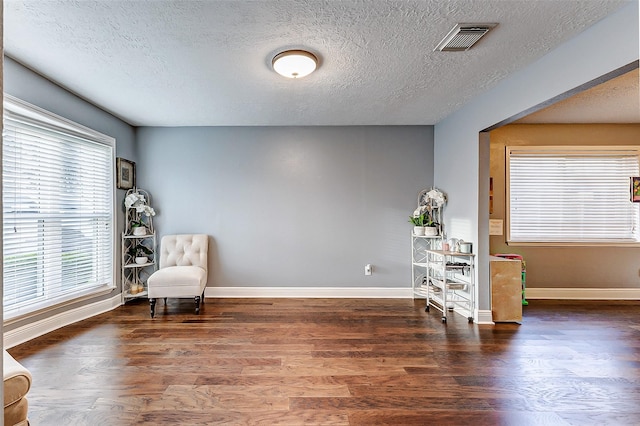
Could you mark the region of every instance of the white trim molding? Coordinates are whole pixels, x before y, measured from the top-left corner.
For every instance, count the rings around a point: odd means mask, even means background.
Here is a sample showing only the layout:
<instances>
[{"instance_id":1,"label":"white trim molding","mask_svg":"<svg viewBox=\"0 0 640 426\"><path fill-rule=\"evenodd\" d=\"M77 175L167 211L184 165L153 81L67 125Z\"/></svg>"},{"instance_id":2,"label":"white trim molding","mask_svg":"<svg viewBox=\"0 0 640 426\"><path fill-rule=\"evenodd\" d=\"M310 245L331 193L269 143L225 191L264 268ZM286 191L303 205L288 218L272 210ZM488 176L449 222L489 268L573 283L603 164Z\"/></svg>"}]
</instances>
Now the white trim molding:
<instances>
[{"instance_id":1,"label":"white trim molding","mask_svg":"<svg viewBox=\"0 0 640 426\"><path fill-rule=\"evenodd\" d=\"M311 287L307 288L293 287L205 287L205 297L214 298L404 298L411 299L413 293L411 288L355 288Z\"/></svg>"},{"instance_id":2,"label":"white trim molding","mask_svg":"<svg viewBox=\"0 0 640 426\"><path fill-rule=\"evenodd\" d=\"M490 310L478 310L478 313L477 324L490 325L494 325L495 323L493 322L492 315L492 311Z\"/></svg>"},{"instance_id":3,"label":"white trim molding","mask_svg":"<svg viewBox=\"0 0 640 426\"><path fill-rule=\"evenodd\" d=\"M569 300L640 300L640 288L526 288L526 299L546 299Z\"/></svg>"},{"instance_id":4,"label":"white trim molding","mask_svg":"<svg viewBox=\"0 0 640 426\"><path fill-rule=\"evenodd\" d=\"M60 328L94 316L114 309L122 305L122 295L119 293L113 297L63 312L41 320L30 323L12 330L7 331L3 333L4 348L7 349L15 346Z\"/></svg>"}]
</instances>

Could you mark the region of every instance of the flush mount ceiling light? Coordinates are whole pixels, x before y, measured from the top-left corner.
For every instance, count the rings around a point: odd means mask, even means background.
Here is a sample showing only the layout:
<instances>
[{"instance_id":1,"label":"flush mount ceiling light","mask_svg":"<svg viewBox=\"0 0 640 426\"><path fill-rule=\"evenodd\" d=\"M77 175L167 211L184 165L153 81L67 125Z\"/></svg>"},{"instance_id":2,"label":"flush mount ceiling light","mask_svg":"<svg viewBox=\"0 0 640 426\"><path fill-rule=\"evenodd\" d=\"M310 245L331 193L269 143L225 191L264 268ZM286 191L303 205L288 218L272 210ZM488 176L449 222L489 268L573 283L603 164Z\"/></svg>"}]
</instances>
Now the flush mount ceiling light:
<instances>
[{"instance_id":1,"label":"flush mount ceiling light","mask_svg":"<svg viewBox=\"0 0 640 426\"><path fill-rule=\"evenodd\" d=\"M493 28L498 25L495 23L481 23L475 24L472 23L468 24L457 24L447 35L433 51L464 51L468 50Z\"/></svg>"},{"instance_id":2,"label":"flush mount ceiling light","mask_svg":"<svg viewBox=\"0 0 640 426\"><path fill-rule=\"evenodd\" d=\"M292 78L301 78L307 76L315 70L317 66L317 57L308 51L300 50L288 50L280 53L275 56L272 61L273 69L279 74L285 77Z\"/></svg>"}]
</instances>

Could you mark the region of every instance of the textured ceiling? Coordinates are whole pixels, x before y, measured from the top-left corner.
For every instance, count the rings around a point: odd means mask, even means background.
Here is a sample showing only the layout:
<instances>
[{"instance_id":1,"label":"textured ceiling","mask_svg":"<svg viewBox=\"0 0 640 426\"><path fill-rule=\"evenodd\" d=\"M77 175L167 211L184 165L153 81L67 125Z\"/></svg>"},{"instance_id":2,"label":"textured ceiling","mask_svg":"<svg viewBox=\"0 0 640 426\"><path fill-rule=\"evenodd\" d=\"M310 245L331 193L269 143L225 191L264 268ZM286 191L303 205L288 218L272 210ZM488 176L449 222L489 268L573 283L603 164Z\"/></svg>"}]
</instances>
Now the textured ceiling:
<instances>
[{"instance_id":1,"label":"textured ceiling","mask_svg":"<svg viewBox=\"0 0 640 426\"><path fill-rule=\"evenodd\" d=\"M446 1L441 0L391 1L376 0L152 1L80 1L4 0L4 51L11 57L133 125L160 126L205 125L433 125L511 73L523 67L632 0L486 0ZM300 80L285 79L271 71L270 60L278 51L291 48L306 48L320 57L320 68L312 75ZM496 22L500 24L468 52L433 52L434 47L458 22Z\"/></svg>"},{"instance_id":2,"label":"textured ceiling","mask_svg":"<svg viewBox=\"0 0 640 426\"><path fill-rule=\"evenodd\" d=\"M636 123L640 123L640 76L638 68L627 73L603 83L520 119L515 123Z\"/></svg>"}]
</instances>

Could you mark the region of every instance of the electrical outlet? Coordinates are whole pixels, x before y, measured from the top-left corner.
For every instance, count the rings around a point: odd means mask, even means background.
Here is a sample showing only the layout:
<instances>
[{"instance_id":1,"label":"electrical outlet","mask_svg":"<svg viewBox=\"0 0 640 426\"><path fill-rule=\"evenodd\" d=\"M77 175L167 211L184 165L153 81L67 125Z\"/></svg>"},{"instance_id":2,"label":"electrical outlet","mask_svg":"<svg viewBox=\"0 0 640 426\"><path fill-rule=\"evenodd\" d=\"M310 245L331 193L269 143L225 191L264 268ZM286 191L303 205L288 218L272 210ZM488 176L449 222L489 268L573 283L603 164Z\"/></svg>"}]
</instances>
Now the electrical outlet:
<instances>
[{"instance_id":1,"label":"electrical outlet","mask_svg":"<svg viewBox=\"0 0 640 426\"><path fill-rule=\"evenodd\" d=\"M371 264L367 264L366 266L365 264L365 275L367 276L372 275L372 268Z\"/></svg>"}]
</instances>

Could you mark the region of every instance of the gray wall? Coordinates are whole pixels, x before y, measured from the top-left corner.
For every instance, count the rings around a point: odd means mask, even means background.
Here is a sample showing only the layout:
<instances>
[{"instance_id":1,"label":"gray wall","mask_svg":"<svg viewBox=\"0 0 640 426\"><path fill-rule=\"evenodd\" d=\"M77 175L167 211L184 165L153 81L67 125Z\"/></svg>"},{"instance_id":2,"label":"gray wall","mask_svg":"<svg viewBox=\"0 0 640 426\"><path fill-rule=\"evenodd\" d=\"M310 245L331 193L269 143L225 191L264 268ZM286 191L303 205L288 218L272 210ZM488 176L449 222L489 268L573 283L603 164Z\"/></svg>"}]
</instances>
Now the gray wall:
<instances>
[{"instance_id":1,"label":"gray wall","mask_svg":"<svg viewBox=\"0 0 640 426\"><path fill-rule=\"evenodd\" d=\"M458 236L475 242L474 252L478 254L479 309L490 310L488 275L488 255L489 251L488 222L489 215L486 200L479 201L479 194L486 195L489 175L488 138L483 138L481 148L479 133L483 130L596 78L638 60L639 55L638 36L638 2L632 2L551 52L533 64L498 84L495 88L473 100L464 107L435 126L435 159L434 174L435 184L450 194L445 216L445 224L450 236ZM624 43L611 43L612 40L624 40Z\"/></svg>"},{"instance_id":2,"label":"gray wall","mask_svg":"<svg viewBox=\"0 0 640 426\"><path fill-rule=\"evenodd\" d=\"M410 224L406 221L415 208L418 191L433 184L433 130L432 126L370 127L250 127L138 128L138 184L149 191L158 214L153 222L160 235L176 233L207 233L211 238L209 287L273 287L410 288ZM364 266L368 262L375 268L372 276L364 277Z\"/></svg>"},{"instance_id":3,"label":"gray wall","mask_svg":"<svg viewBox=\"0 0 640 426\"><path fill-rule=\"evenodd\" d=\"M134 149L135 133L134 128L121 120L78 97L68 91L26 68L10 58L4 57L4 91L8 94L107 135L116 139L116 155L135 160ZM5 331L54 315L62 311L74 308L113 296L115 291L110 294L80 302L52 312L14 323L5 327ZM119 288L120 284L119 244L119 237L116 237L116 251L115 255L116 269L114 273ZM123 214L118 207L118 236L123 228ZM117 206L121 205L125 191L117 190Z\"/></svg>"}]
</instances>

